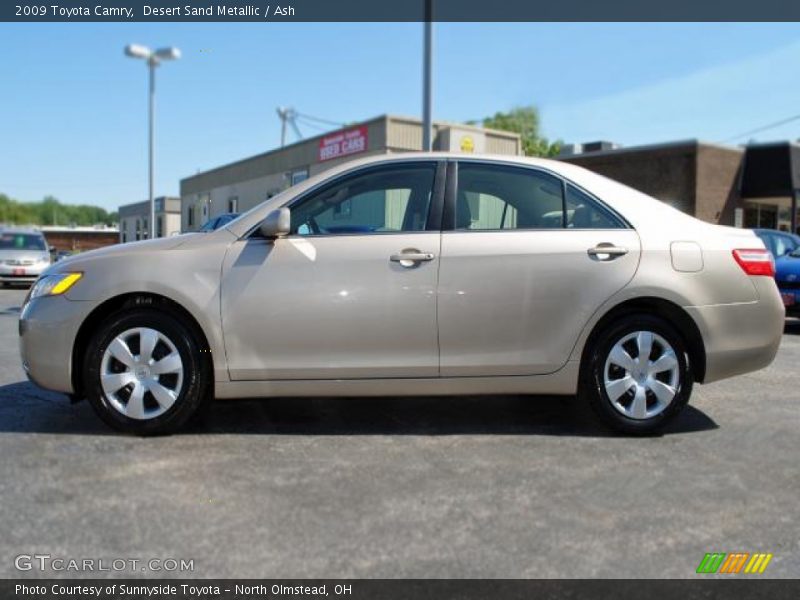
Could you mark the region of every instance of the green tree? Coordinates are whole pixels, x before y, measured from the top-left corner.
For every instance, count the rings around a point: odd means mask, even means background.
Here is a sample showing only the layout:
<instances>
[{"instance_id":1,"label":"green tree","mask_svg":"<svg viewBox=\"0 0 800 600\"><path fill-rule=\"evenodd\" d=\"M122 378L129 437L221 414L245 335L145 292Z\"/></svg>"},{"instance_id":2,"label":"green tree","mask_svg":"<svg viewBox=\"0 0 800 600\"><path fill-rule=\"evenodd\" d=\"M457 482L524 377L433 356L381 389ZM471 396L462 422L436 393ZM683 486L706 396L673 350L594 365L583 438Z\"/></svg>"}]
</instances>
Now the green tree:
<instances>
[{"instance_id":1,"label":"green tree","mask_svg":"<svg viewBox=\"0 0 800 600\"><path fill-rule=\"evenodd\" d=\"M0 223L23 225L91 225L102 223L109 225L115 223L117 213L109 213L103 208L91 205L79 205L61 204L54 196L46 196L41 202L21 202L0 193Z\"/></svg>"},{"instance_id":2,"label":"green tree","mask_svg":"<svg viewBox=\"0 0 800 600\"><path fill-rule=\"evenodd\" d=\"M481 123L483 127L511 132L520 134L521 138L523 153L528 156L551 157L558 154L563 143L559 140L551 143L545 138L539 135L540 121L538 111L535 106L514 107L509 112L497 112L493 116L484 118Z\"/></svg>"}]
</instances>

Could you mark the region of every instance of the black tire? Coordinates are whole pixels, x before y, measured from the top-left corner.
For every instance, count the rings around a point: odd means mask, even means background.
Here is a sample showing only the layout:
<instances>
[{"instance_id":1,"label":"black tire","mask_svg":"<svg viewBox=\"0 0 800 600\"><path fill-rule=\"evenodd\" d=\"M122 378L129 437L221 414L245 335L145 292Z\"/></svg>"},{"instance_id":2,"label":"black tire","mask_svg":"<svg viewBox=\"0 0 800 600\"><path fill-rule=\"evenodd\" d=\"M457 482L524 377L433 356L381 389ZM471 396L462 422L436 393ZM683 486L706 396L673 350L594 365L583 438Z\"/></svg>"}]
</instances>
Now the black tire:
<instances>
[{"instance_id":1,"label":"black tire","mask_svg":"<svg viewBox=\"0 0 800 600\"><path fill-rule=\"evenodd\" d=\"M694 378L685 341L675 328L662 318L645 314L636 314L613 322L598 336L586 355L582 370L580 393L603 423L614 430L625 434L642 435L658 432L687 405L691 394ZM656 415L644 418L633 418L621 412L627 408L625 404L630 397L632 403L636 388L630 389L619 397L621 407L617 408L607 392L605 384L606 362L612 349L627 336L640 331L649 331L661 337L671 346L677 360L677 372L673 376L677 379L672 386L675 390L672 400ZM653 413L657 410L657 399L652 391L647 393L647 407L653 406ZM654 342L654 352L659 352L660 343ZM611 365L610 370L619 368Z\"/></svg>"},{"instance_id":2,"label":"black tire","mask_svg":"<svg viewBox=\"0 0 800 600\"><path fill-rule=\"evenodd\" d=\"M176 315L166 311L146 308L124 310L113 314L100 326L89 342L83 364L83 379L86 396L94 410L105 423L122 432L143 436L168 434L179 430L202 406L211 396L212 373L209 361L203 357L201 345L192 328ZM116 337L129 330L137 328L151 328L167 337L179 354L182 362L182 383L173 404L162 413L150 418L133 418L122 413L107 396L101 386L101 367L105 351ZM146 393L144 403L152 405L156 398Z\"/></svg>"}]
</instances>

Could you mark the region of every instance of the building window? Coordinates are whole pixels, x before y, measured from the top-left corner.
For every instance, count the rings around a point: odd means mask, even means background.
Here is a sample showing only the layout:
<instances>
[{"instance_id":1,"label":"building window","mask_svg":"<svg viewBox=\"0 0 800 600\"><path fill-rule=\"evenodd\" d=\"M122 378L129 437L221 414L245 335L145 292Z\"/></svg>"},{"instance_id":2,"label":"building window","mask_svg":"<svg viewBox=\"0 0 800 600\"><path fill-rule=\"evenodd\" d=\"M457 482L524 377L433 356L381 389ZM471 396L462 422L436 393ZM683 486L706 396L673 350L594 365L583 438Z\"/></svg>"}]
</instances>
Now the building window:
<instances>
[{"instance_id":1,"label":"building window","mask_svg":"<svg viewBox=\"0 0 800 600\"><path fill-rule=\"evenodd\" d=\"M159 215L157 218L156 225L156 237L162 237L164 236L163 227L163 216Z\"/></svg>"},{"instance_id":2,"label":"building window","mask_svg":"<svg viewBox=\"0 0 800 600\"><path fill-rule=\"evenodd\" d=\"M135 240L138 241L141 239L141 224L139 219L136 219L135 232Z\"/></svg>"},{"instance_id":3,"label":"building window","mask_svg":"<svg viewBox=\"0 0 800 600\"><path fill-rule=\"evenodd\" d=\"M227 213L234 213L238 212L238 196L233 196L228 198Z\"/></svg>"},{"instance_id":4,"label":"building window","mask_svg":"<svg viewBox=\"0 0 800 600\"><path fill-rule=\"evenodd\" d=\"M149 236L149 231L148 220L144 218L143 222L142 231L142 239L147 239Z\"/></svg>"},{"instance_id":5,"label":"building window","mask_svg":"<svg viewBox=\"0 0 800 600\"><path fill-rule=\"evenodd\" d=\"M308 169L299 169L291 172L290 179L290 185L293 186L307 179L308 177Z\"/></svg>"},{"instance_id":6,"label":"building window","mask_svg":"<svg viewBox=\"0 0 800 600\"><path fill-rule=\"evenodd\" d=\"M194 226L194 206L189 206L187 212L187 224L190 228Z\"/></svg>"}]
</instances>

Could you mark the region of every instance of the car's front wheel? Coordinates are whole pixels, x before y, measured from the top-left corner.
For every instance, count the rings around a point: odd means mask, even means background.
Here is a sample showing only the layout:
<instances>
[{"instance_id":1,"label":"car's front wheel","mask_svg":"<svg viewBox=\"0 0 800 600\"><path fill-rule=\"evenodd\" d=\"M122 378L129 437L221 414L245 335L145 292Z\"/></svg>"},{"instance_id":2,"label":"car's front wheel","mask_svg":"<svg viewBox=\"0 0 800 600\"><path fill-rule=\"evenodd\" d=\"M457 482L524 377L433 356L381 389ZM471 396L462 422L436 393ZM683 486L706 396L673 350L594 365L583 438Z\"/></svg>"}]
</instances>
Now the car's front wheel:
<instances>
[{"instance_id":1,"label":"car's front wheel","mask_svg":"<svg viewBox=\"0 0 800 600\"><path fill-rule=\"evenodd\" d=\"M87 398L100 417L109 425L124 432L145 435L170 433L183 426L199 408L208 395L210 384L210 369L202 358L198 342L191 329L179 318L168 313L151 309L139 309L115 314L108 318L91 339L86 351L83 376Z\"/></svg>"},{"instance_id":2,"label":"car's front wheel","mask_svg":"<svg viewBox=\"0 0 800 600\"><path fill-rule=\"evenodd\" d=\"M693 385L693 375L686 345L682 337L666 320L650 315L634 315L614 323L600 334L590 351L582 380L582 392L595 412L606 424L623 433L644 434L660 429L687 405Z\"/></svg>"}]
</instances>

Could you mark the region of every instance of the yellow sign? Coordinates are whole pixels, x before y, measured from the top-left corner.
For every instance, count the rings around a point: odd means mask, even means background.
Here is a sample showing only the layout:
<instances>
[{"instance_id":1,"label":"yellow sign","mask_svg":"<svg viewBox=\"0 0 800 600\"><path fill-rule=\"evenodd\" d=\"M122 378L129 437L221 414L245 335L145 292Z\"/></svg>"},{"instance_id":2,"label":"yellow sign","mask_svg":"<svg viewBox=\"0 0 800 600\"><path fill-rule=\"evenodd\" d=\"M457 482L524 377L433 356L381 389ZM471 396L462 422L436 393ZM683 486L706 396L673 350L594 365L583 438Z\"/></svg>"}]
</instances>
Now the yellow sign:
<instances>
[{"instance_id":1,"label":"yellow sign","mask_svg":"<svg viewBox=\"0 0 800 600\"><path fill-rule=\"evenodd\" d=\"M475 148L474 140L469 136L466 135L461 137L460 144L460 151L467 153L473 153Z\"/></svg>"}]
</instances>

